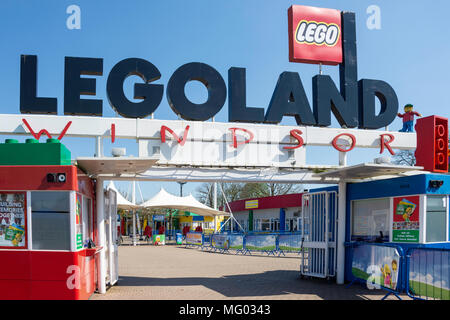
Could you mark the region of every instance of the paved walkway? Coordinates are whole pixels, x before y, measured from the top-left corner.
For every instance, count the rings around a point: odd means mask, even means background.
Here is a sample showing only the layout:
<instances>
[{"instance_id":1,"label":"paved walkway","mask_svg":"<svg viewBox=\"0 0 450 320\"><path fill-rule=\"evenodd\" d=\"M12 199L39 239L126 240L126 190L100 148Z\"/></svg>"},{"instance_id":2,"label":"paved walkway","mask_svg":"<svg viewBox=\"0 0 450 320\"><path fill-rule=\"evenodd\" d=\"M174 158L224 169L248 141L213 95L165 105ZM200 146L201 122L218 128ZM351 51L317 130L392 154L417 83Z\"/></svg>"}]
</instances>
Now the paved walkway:
<instances>
[{"instance_id":1,"label":"paved walkway","mask_svg":"<svg viewBox=\"0 0 450 320\"><path fill-rule=\"evenodd\" d=\"M207 252L199 249L173 245L160 246L143 245L139 246L119 246L119 281L117 285L109 289L105 295L94 294L92 299L97 300L119 299L132 300L139 299L162 300L203 300L244 299L299 300L343 300L380 300L386 292L379 290L369 290L359 285L354 285L348 288L342 285L336 285L334 281L330 281L318 279L299 279L299 256L295 254L289 254L285 257L278 257L259 255L248 256ZM388 299L397 299L391 295Z\"/></svg>"}]
</instances>

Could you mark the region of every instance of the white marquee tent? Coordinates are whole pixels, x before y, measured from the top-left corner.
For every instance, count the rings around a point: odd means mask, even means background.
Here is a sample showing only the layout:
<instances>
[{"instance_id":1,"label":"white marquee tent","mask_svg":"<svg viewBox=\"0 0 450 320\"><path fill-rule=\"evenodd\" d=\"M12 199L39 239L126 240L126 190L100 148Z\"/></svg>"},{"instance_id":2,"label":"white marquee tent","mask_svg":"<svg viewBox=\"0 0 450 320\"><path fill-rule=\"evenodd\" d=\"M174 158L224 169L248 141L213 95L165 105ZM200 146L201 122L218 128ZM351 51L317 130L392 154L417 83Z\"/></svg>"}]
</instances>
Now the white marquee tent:
<instances>
[{"instance_id":1,"label":"white marquee tent","mask_svg":"<svg viewBox=\"0 0 450 320\"><path fill-rule=\"evenodd\" d=\"M122 196L122 194L118 191L113 182L111 180L107 188L110 189L111 189L116 192L117 196L117 208L128 210L132 210L140 208L142 208L142 206L140 205L134 204Z\"/></svg>"},{"instance_id":2,"label":"white marquee tent","mask_svg":"<svg viewBox=\"0 0 450 320\"><path fill-rule=\"evenodd\" d=\"M230 213L216 210L207 206L203 204L197 200L191 195L182 197L175 196L167 192L162 188L153 198L152 198L141 204L141 206L150 209L159 209L163 208L172 209L178 209L178 210L191 212L203 216L230 216Z\"/></svg>"}]
</instances>

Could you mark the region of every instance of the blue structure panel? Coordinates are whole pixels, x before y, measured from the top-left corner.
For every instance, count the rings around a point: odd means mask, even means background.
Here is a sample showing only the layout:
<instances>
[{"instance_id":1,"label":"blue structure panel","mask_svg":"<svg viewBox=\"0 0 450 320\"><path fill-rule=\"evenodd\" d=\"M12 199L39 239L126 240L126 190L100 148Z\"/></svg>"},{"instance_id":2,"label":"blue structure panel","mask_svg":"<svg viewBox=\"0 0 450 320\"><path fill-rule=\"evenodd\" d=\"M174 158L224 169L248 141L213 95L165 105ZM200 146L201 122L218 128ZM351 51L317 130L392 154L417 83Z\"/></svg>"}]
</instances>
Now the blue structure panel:
<instances>
[{"instance_id":1,"label":"blue structure panel","mask_svg":"<svg viewBox=\"0 0 450 320\"><path fill-rule=\"evenodd\" d=\"M352 216L351 212L353 200L360 200L397 197L401 196L420 195L450 195L450 176L443 174L422 174L418 175L359 183L351 183L347 184L346 215L346 241L348 246L351 242L351 230ZM443 242L441 243L420 244L418 243L392 243L402 248L405 252L414 248L433 248L447 250L450 248L450 242ZM352 262L351 255L346 249L346 254L345 263L346 267L345 274L345 280L352 280L351 265ZM439 182L435 186L429 181L435 181ZM384 242L388 245L390 243Z\"/></svg>"}]
</instances>

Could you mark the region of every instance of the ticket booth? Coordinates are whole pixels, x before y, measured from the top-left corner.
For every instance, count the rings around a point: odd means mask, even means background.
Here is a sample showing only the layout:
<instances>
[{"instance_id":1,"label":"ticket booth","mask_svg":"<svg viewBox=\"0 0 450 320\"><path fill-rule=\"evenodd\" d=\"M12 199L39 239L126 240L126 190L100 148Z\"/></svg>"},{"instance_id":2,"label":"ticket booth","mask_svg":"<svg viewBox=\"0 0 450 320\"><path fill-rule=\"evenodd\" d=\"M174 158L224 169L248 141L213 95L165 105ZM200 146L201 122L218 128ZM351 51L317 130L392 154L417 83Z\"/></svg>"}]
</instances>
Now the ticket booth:
<instances>
[{"instance_id":1,"label":"ticket booth","mask_svg":"<svg viewBox=\"0 0 450 320\"><path fill-rule=\"evenodd\" d=\"M395 246L405 252L414 248L437 248L446 249L450 248L450 218L449 213L450 177L446 174L433 174L425 173L409 176L359 183L350 183L347 187L347 229L346 239L347 243L375 243ZM355 274L355 263L350 255L352 251L348 251L346 259L346 278L350 280ZM392 250L389 254L393 256L394 249L385 248L380 250ZM390 260L399 262L399 257ZM391 271L397 269L389 265Z\"/></svg>"},{"instance_id":2,"label":"ticket booth","mask_svg":"<svg viewBox=\"0 0 450 320\"><path fill-rule=\"evenodd\" d=\"M88 299L98 287L99 253L104 250L108 269L107 275L115 275L106 280L112 285L117 279L117 253L114 249L114 245L116 232L108 232L116 223L115 194L108 190L105 196L105 230L107 242L105 246L99 246L99 231L97 226L95 182L77 167L71 164L70 151L56 139L48 139L46 143L40 143L34 139L29 139L24 143L9 139L0 145L0 262L0 300L13 299Z\"/></svg>"},{"instance_id":3,"label":"ticket booth","mask_svg":"<svg viewBox=\"0 0 450 320\"><path fill-rule=\"evenodd\" d=\"M449 223L450 176L443 174L421 174L409 176L361 183L348 184L347 192L347 219L348 241L372 241L396 243L406 247L411 244L419 244L431 246L450 246Z\"/></svg>"}]
</instances>

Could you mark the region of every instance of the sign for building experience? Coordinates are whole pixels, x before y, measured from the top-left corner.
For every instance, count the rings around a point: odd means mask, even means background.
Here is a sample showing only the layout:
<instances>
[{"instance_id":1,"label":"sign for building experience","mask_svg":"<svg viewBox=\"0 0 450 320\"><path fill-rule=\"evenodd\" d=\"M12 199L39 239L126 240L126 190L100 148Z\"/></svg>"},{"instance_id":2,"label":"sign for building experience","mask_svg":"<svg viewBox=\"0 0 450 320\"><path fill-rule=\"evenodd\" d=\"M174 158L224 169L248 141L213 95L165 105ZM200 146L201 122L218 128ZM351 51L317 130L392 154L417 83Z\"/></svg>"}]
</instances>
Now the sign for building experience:
<instances>
[{"instance_id":1,"label":"sign for building experience","mask_svg":"<svg viewBox=\"0 0 450 320\"><path fill-rule=\"evenodd\" d=\"M267 131L275 130L273 126L268 127L267 124L279 124L285 116L294 117L298 127L291 127L287 134L279 137L279 142L288 140L288 144L280 148L286 154L307 145L305 128L317 127L319 131L331 125L332 113L342 128L330 140L329 132L315 131L318 136L326 135L328 144L341 152L348 152L358 145L359 134L347 130L348 128L377 129L388 126L396 117L398 110L398 99L392 87L384 81L365 79L357 80L356 34L354 13L342 12L336 10L298 6L293 6L288 10L290 58L292 62L320 63L340 66L340 91L330 76L320 74L312 78L313 91L312 108L306 95L299 72L281 72L266 112L263 107L248 107L246 99L246 68L231 67L228 71L228 90L223 78L217 70L205 63L193 62L182 65L171 75L165 90L168 103L173 111L182 119L195 122L171 122L177 126L163 124L159 125L160 144L143 142L140 155L155 153L155 149L166 143L167 137L171 137L181 149L187 141L196 141L209 137L190 137L196 122L209 120L221 110L228 96L228 122L245 124L226 127L226 134L232 139L227 147L238 149L244 145L261 144L252 126L264 123ZM164 85L155 83L162 76L157 67L147 60L139 58L128 58L117 63L109 73L106 85L106 93L110 106L124 118L142 119L141 124L155 124L154 120L144 119L155 112L163 99ZM97 95L96 79L90 76L103 76L103 58L65 57L64 70L64 115L98 117L103 115L103 102L98 99L82 99L80 95ZM25 114L57 114L57 98L37 97L37 55L21 55L20 97L20 113ZM196 80L202 83L208 90L208 100L202 104L194 104L184 95L187 82ZM377 131L376 140L366 143L369 147L379 147L381 153L387 150L392 154L396 136L390 133ZM135 103L127 99L123 90L123 83L131 74L139 77L145 82L134 84L134 98L143 100ZM111 126L112 136L119 130L118 123ZM63 131L69 135L73 132L73 127L66 126ZM381 103L380 113L376 113L376 98ZM348 141L346 148L338 142L343 139ZM304 163L304 157L300 156L298 164ZM404 148L416 147L409 142ZM29 120L27 126L29 131L32 125ZM310 135L309 144L314 145ZM217 139L225 142L228 138ZM372 130L364 130L365 135ZM273 139L265 143L273 144Z\"/></svg>"}]
</instances>

